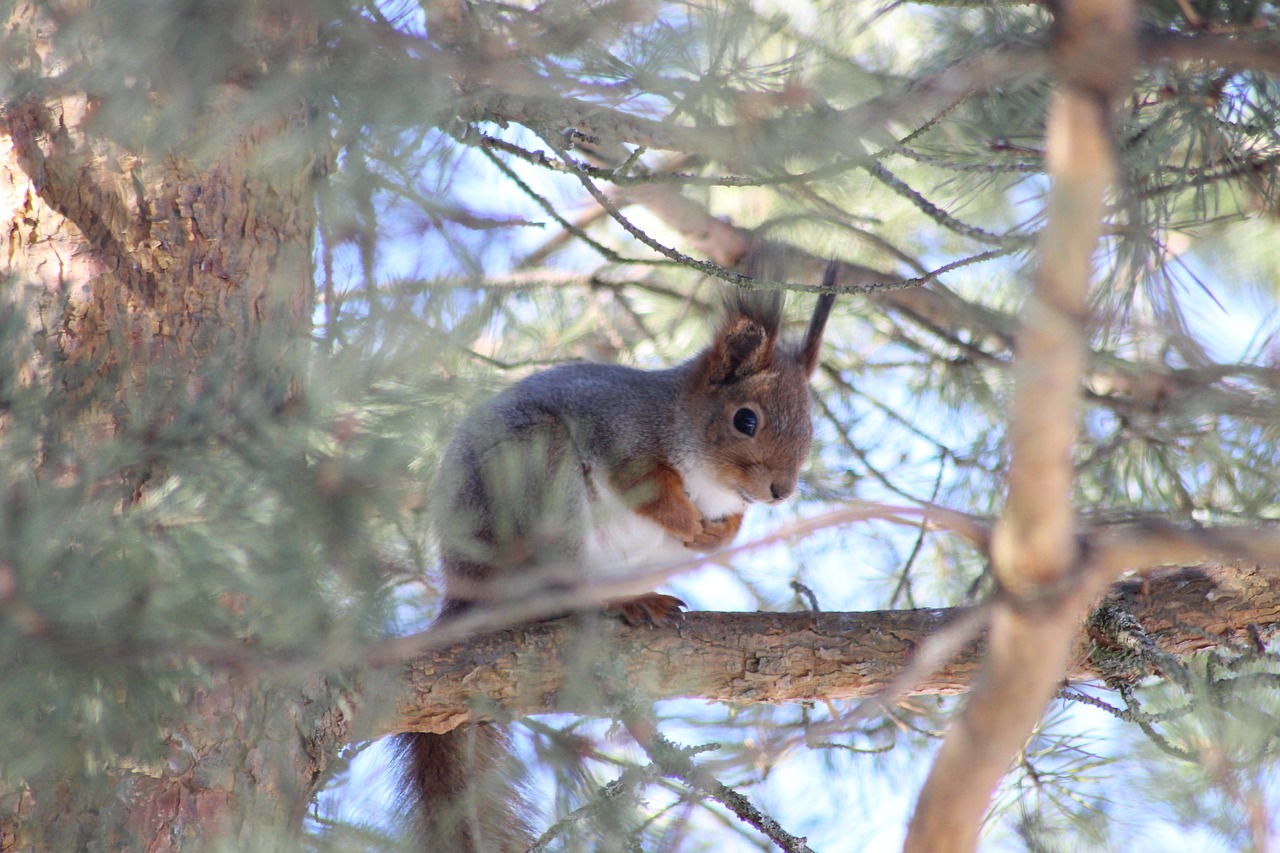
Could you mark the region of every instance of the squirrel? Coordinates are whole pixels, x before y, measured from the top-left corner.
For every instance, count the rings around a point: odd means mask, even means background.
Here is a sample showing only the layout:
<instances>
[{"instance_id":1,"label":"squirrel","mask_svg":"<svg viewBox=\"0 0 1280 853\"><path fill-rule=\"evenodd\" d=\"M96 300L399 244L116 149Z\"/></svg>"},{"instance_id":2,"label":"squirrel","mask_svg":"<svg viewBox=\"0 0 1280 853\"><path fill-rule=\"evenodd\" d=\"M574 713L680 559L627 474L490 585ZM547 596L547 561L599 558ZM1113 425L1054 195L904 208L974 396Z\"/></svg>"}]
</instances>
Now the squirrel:
<instances>
[{"instance_id":1,"label":"squirrel","mask_svg":"<svg viewBox=\"0 0 1280 853\"><path fill-rule=\"evenodd\" d=\"M687 362L669 369L648 371L612 364L569 364L531 375L469 413L443 456L435 488L435 529L440 545L446 591L440 621L547 589L635 573L635 569L718 549L736 537L749 504L779 502L793 493L812 438L808 381L817 367L824 328L831 308L838 263L832 262L806 333L797 346L781 342L782 293L735 289L726 296L724 317L711 344ZM479 723L441 734L409 733L396 736L395 750L402 770L398 799L426 850L473 853L514 853L527 850L535 838L518 780L522 776L501 726ZM682 620L684 603L674 596L652 593L605 606L630 624L669 625Z\"/></svg>"}]
</instances>

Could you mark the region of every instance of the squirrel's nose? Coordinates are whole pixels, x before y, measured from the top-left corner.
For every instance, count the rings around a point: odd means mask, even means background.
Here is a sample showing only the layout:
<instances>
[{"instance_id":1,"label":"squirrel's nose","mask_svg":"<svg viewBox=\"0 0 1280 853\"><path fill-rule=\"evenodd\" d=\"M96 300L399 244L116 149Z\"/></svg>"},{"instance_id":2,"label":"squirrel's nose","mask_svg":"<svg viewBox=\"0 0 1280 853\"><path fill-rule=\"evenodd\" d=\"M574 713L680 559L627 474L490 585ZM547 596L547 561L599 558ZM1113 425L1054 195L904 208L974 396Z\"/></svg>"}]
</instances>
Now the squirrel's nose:
<instances>
[{"instance_id":1,"label":"squirrel's nose","mask_svg":"<svg viewBox=\"0 0 1280 853\"><path fill-rule=\"evenodd\" d=\"M795 486L794 482L775 482L771 484L770 489L773 500L779 501L789 496L793 491Z\"/></svg>"}]
</instances>

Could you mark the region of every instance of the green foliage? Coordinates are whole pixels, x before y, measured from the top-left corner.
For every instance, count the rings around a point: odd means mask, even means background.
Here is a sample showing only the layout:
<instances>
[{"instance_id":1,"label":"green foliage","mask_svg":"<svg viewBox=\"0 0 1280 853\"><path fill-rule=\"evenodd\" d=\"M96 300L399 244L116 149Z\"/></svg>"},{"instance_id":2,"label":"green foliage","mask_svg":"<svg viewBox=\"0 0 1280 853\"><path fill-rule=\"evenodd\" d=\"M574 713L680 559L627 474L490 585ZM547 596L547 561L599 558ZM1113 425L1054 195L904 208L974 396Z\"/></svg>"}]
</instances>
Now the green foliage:
<instances>
[{"instance_id":1,"label":"green foliage","mask_svg":"<svg viewBox=\"0 0 1280 853\"><path fill-rule=\"evenodd\" d=\"M403 469L405 446L367 432L336 443L347 422L334 411L337 400L315 399L304 415L273 417L245 394L231 407L196 397L160 429L132 427L120 420L112 439L103 440L100 399L58 400L9 369L0 384L8 389L0 463L6 473L4 512L0 514L1 657L5 662L0 704L10 723L0 737L5 785L52 773L65 780L96 776L125 759L145 763L159 759L167 747L160 733L185 713L193 691L225 665L261 666L287 683L310 670L345 666L355 645L381 633L388 613L387 582L377 559L385 537L376 533L394 514L393 491L379 487ZM22 352L27 336L19 324L8 324L4 352ZM386 434L393 418L370 418ZM130 497L138 485L145 493L139 502Z\"/></svg>"}]
</instances>

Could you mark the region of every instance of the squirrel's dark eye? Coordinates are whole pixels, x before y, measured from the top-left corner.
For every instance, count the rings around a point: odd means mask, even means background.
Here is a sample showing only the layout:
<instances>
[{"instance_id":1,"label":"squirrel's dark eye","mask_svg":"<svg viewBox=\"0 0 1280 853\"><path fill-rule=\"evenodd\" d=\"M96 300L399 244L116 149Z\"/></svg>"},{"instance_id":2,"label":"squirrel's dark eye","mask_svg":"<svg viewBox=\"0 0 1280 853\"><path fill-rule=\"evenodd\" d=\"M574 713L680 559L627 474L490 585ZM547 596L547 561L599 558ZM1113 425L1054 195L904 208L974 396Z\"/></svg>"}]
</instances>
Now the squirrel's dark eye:
<instances>
[{"instance_id":1,"label":"squirrel's dark eye","mask_svg":"<svg viewBox=\"0 0 1280 853\"><path fill-rule=\"evenodd\" d=\"M737 410L733 417L733 425L739 432L747 436L754 436L756 432L758 423L758 416L752 409L743 407Z\"/></svg>"}]
</instances>

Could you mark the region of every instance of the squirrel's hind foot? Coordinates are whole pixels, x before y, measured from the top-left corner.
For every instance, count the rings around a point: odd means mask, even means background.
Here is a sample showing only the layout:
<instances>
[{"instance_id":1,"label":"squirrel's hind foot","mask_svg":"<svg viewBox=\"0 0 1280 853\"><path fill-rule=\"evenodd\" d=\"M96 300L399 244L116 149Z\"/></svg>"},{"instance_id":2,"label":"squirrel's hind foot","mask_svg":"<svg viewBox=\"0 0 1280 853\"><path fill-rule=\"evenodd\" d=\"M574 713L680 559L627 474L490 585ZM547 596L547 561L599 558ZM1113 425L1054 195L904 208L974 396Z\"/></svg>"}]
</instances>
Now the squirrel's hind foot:
<instances>
[{"instance_id":1,"label":"squirrel's hind foot","mask_svg":"<svg viewBox=\"0 0 1280 853\"><path fill-rule=\"evenodd\" d=\"M680 624L684 619L683 608L687 607L686 603L674 596L656 593L649 593L633 598L610 602L604 606L607 613L618 616L629 626L649 625L656 627L668 627Z\"/></svg>"}]
</instances>

